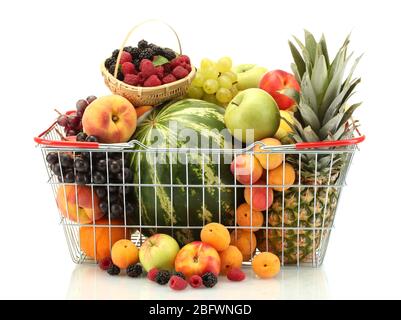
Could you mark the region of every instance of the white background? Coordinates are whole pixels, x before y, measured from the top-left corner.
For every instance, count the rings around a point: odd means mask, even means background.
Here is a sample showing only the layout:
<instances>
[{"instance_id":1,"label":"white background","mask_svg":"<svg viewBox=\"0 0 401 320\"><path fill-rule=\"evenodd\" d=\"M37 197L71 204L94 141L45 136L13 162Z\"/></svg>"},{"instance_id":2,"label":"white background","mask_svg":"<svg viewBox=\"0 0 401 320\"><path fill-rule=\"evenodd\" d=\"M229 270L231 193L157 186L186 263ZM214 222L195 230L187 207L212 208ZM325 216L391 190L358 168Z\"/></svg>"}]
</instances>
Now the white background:
<instances>
[{"instance_id":1,"label":"white background","mask_svg":"<svg viewBox=\"0 0 401 320\"><path fill-rule=\"evenodd\" d=\"M2 140L0 174L0 298L194 298L198 299L223 298L401 298L400 251L401 238L400 173L400 32L399 1L227 1L69 1L0 1L0 127ZM351 47L357 54L366 53L356 73L364 78L357 97L365 103L356 113L367 139L354 161L336 220L336 226L323 267L319 269L285 269L277 279L264 281L253 278L240 284L221 284L214 290L188 290L178 295L167 288L160 288L145 281L129 280L123 277L111 278L91 267L75 266L70 260L50 187L46 182L46 176L39 149L35 148L32 138L47 127L55 117L54 108L64 111L73 108L76 100L91 94L100 95L108 94L99 71L100 63L120 44L127 31L138 22L149 18L158 18L169 22L179 34L184 50L197 65L203 56L215 59L224 55L230 55L236 63L257 63L272 69L278 68L288 70L291 59L287 42L292 34L302 37L304 27L317 34L325 33L331 54L352 30ZM174 48L173 38L166 38L167 44Z\"/></svg>"}]
</instances>

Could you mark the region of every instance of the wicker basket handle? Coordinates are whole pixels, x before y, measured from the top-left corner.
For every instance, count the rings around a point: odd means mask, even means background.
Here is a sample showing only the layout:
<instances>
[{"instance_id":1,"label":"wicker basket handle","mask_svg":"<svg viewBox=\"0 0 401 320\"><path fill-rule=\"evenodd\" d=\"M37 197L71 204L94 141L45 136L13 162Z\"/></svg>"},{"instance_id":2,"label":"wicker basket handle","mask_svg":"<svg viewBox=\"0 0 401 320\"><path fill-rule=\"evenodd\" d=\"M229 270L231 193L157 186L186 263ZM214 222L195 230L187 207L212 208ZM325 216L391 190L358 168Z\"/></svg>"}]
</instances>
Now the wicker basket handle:
<instances>
[{"instance_id":1,"label":"wicker basket handle","mask_svg":"<svg viewBox=\"0 0 401 320\"><path fill-rule=\"evenodd\" d=\"M177 40L177 41L179 48L179 52L180 56L182 53L182 49L180 40L177 33L174 29L172 29L174 28L164 21L156 19L150 19L142 22L136 25L129 31L124 40L119 50L119 53L117 57L116 63L116 67L114 73L114 77L117 78L119 64L123 50L132 34L132 33L145 24L153 22L158 22L163 24L171 30L174 34Z\"/></svg>"}]
</instances>

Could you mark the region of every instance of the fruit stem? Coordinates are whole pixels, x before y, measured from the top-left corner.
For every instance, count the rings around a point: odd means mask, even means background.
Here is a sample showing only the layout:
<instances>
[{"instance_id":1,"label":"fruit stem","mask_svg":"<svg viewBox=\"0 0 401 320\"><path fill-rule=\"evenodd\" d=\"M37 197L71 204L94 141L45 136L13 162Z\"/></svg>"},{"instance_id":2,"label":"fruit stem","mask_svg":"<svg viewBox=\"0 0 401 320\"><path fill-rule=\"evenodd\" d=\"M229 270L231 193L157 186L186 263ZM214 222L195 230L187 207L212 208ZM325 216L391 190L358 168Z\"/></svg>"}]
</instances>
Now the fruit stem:
<instances>
[{"instance_id":1,"label":"fruit stem","mask_svg":"<svg viewBox=\"0 0 401 320\"><path fill-rule=\"evenodd\" d=\"M55 108L54 111L60 115L60 116L63 115L62 113Z\"/></svg>"},{"instance_id":2,"label":"fruit stem","mask_svg":"<svg viewBox=\"0 0 401 320\"><path fill-rule=\"evenodd\" d=\"M56 132L60 137L63 141L67 141L69 139L65 139L67 138L56 128L54 128Z\"/></svg>"}]
</instances>

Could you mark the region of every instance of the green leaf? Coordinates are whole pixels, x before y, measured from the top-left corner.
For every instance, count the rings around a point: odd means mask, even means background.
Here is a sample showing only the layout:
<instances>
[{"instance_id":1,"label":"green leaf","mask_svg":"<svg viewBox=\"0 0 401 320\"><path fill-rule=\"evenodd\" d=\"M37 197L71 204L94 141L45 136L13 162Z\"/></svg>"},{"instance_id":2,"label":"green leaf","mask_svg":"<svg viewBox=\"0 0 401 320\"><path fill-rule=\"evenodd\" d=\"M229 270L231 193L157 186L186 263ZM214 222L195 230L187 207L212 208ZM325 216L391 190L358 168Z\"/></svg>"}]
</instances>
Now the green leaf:
<instances>
[{"instance_id":1,"label":"green leaf","mask_svg":"<svg viewBox=\"0 0 401 320\"><path fill-rule=\"evenodd\" d=\"M348 122L348 121L351 117L353 113L362 103L362 102L351 105L348 109L347 109L343 115L343 116L339 125L339 126L343 126L344 124Z\"/></svg>"},{"instance_id":2,"label":"green leaf","mask_svg":"<svg viewBox=\"0 0 401 320\"><path fill-rule=\"evenodd\" d=\"M285 95L290 98L299 103L300 99L300 95L298 91L293 88L285 88L287 89L278 90L277 92L281 94Z\"/></svg>"},{"instance_id":3,"label":"green leaf","mask_svg":"<svg viewBox=\"0 0 401 320\"><path fill-rule=\"evenodd\" d=\"M311 126L317 132L320 128L320 122L317 116L311 107L307 104L301 99L301 100L299 104L298 109L302 116L305 122L305 125Z\"/></svg>"},{"instance_id":4,"label":"green leaf","mask_svg":"<svg viewBox=\"0 0 401 320\"><path fill-rule=\"evenodd\" d=\"M342 104L351 96L353 92L357 85L361 82L361 78L356 79L352 80L346 92L342 101Z\"/></svg>"},{"instance_id":5,"label":"green leaf","mask_svg":"<svg viewBox=\"0 0 401 320\"><path fill-rule=\"evenodd\" d=\"M291 41L288 41L292 55L299 74L299 78L302 79L303 75L305 72L306 68L305 63L301 55L297 49L293 44Z\"/></svg>"},{"instance_id":6,"label":"green leaf","mask_svg":"<svg viewBox=\"0 0 401 320\"><path fill-rule=\"evenodd\" d=\"M156 59L152 62L155 67L158 66L163 65L170 62L169 61L168 59L164 57L159 55Z\"/></svg>"},{"instance_id":7,"label":"green leaf","mask_svg":"<svg viewBox=\"0 0 401 320\"><path fill-rule=\"evenodd\" d=\"M317 44L315 39L314 37L309 31L305 30L304 29L305 39L305 46L309 53L309 57L310 56L312 60L311 61L313 65L315 62L316 48Z\"/></svg>"},{"instance_id":8,"label":"green leaf","mask_svg":"<svg viewBox=\"0 0 401 320\"><path fill-rule=\"evenodd\" d=\"M320 141L320 139L313 130L310 126L307 126L304 130L304 134L308 142L315 142Z\"/></svg>"},{"instance_id":9,"label":"green leaf","mask_svg":"<svg viewBox=\"0 0 401 320\"><path fill-rule=\"evenodd\" d=\"M309 53L307 49L303 43L296 37L294 35L294 38L298 45L301 49L301 50L306 67L309 62L310 65L311 61L311 58Z\"/></svg>"},{"instance_id":10,"label":"green leaf","mask_svg":"<svg viewBox=\"0 0 401 320\"><path fill-rule=\"evenodd\" d=\"M337 128L342 118L343 114L340 113L335 116L335 117L331 119L321 128L319 132L319 137L320 135L321 139L326 139L327 135L328 137L330 133L333 134L337 131Z\"/></svg>"},{"instance_id":11,"label":"green leaf","mask_svg":"<svg viewBox=\"0 0 401 320\"><path fill-rule=\"evenodd\" d=\"M320 55L313 68L311 82L315 93L317 98L317 105L321 105L320 104L324 96L325 91L327 86L327 77L328 73L327 72L325 59L323 55Z\"/></svg>"},{"instance_id":12,"label":"green leaf","mask_svg":"<svg viewBox=\"0 0 401 320\"><path fill-rule=\"evenodd\" d=\"M347 88L344 88L335 98L327 109L327 110L324 116L322 124L325 125L329 120L333 118L345 101L344 102L344 98L348 91Z\"/></svg>"},{"instance_id":13,"label":"green leaf","mask_svg":"<svg viewBox=\"0 0 401 320\"><path fill-rule=\"evenodd\" d=\"M301 83L301 78L296 64L295 63L291 63L291 69L298 83Z\"/></svg>"},{"instance_id":14,"label":"green leaf","mask_svg":"<svg viewBox=\"0 0 401 320\"><path fill-rule=\"evenodd\" d=\"M303 78L301 84L301 90L302 96L301 94L301 99L303 98L305 103L309 105L317 115L318 111L318 107L317 103L316 96L311 80L308 73L306 73Z\"/></svg>"},{"instance_id":15,"label":"green leaf","mask_svg":"<svg viewBox=\"0 0 401 320\"><path fill-rule=\"evenodd\" d=\"M323 33L319 42L321 49L322 53L325 57L326 62L327 66L328 69L330 65L330 62L328 52L326 41L324 34Z\"/></svg>"}]
</instances>

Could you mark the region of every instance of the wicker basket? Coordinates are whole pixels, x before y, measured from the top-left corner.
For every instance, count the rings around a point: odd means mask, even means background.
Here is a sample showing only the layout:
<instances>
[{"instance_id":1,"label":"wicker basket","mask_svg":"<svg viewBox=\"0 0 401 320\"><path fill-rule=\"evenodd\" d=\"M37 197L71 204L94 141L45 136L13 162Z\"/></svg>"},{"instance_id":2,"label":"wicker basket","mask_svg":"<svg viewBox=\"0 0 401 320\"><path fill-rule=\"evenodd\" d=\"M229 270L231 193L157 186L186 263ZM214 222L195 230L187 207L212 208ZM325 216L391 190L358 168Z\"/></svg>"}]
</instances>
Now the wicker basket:
<instances>
[{"instance_id":1,"label":"wicker basket","mask_svg":"<svg viewBox=\"0 0 401 320\"><path fill-rule=\"evenodd\" d=\"M106 68L103 61L101 68L101 72L104 78L105 83L110 90L115 94L121 95L126 98L135 106L152 105L156 105L168 100L180 97L185 95L196 73L195 67L193 67L190 73L186 77L171 83L155 87L138 87L129 85L117 79L117 67L113 76ZM155 20L148 20L137 25L130 30L120 48L120 51L118 55L116 65L119 65L119 63L123 49L126 45L128 40L133 32L137 30L142 25L149 22L160 22L167 26L175 35L179 46L179 54L182 54L181 45L178 35L172 27L163 21Z\"/></svg>"}]
</instances>

